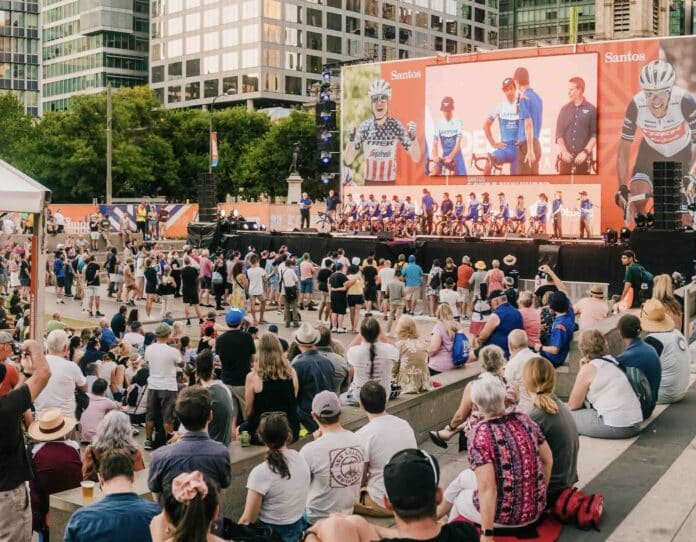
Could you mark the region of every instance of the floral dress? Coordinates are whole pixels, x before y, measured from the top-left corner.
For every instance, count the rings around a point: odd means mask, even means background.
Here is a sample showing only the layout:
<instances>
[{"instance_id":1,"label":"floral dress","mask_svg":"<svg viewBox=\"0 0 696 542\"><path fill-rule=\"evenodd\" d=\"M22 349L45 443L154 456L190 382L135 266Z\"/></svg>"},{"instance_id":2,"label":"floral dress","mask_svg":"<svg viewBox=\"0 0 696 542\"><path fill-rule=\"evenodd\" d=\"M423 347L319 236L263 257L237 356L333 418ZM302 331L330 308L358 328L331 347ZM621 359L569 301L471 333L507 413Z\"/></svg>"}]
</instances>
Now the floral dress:
<instances>
[{"instance_id":1,"label":"floral dress","mask_svg":"<svg viewBox=\"0 0 696 542\"><path fill-rule=\"evenodd\" d=\"M229 299L229 303L231 308L237 308L244 309L246 302L246 292L242 284L242 276L243 275L239 274L233 278L232 283L232 292Z\"/></svg>"},{"instance_id":2,"label":"floral dress","mask_svg":"<svg viewBox=\"0 0 696 542\"><path fill-rule=\"evenodd\" d=\"M393 366L392 373L393 380L402 387L402 393L419 393L431 390L430 376L428 366L428 358L427 343L417 339L404 339L396 342L396 346L399 351L399 358Z\"/></svg>"}]
</instances>

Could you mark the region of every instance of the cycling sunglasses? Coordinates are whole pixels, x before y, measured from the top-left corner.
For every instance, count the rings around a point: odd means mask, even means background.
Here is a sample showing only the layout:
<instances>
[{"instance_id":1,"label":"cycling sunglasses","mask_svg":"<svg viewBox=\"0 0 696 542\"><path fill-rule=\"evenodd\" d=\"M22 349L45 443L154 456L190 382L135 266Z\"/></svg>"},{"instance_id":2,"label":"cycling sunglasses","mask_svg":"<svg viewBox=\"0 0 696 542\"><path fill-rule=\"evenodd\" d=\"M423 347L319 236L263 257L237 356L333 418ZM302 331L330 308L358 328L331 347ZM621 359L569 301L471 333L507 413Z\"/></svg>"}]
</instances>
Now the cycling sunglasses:
<instances>
[{"instance_id":1,"label":"cycling sunglasses","mask_svg":"<svg viewBox=\"0 0 696 542\"><path fill-rule=\"evenodd\" d=\"M380 94L371 97L371 101L372 103L376 103L377 101L381 101L386 102L389 100L389 96L385 94Z\"/></svg>"},{"instance_id":2,"label":"cycling sunglasses","mask_svg":"<svg viewBox=\"0 0 696 542\"><path fill-rule=\"evenodd\" d=\"M665 100L669 98L671 93L671 89L664 89L666 90L652 91L644 91L646 97L648 101L654 98L661 98Z\"/></svg>"}]
</instances>

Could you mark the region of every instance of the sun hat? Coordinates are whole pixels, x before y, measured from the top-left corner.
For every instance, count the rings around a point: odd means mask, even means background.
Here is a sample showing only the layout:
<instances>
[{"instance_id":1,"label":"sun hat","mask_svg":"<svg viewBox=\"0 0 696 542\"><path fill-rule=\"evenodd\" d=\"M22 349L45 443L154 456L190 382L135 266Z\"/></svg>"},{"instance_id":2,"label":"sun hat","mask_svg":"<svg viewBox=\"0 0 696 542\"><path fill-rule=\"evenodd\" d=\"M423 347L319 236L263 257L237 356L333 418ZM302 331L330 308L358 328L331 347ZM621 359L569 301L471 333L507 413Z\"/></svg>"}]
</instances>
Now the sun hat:
<instances>
[{"instance_id":1,"label":"sun hat","mask_svg":"<svg viewBox=\"0 0 696 542\"><path fill-rule=\"evenodd\" d=\"M234 327L240 325L245 315L244 310L237 308L232 308L226 313L225 318L226 324L231 327Z\"/></svg>"},{"instance_id":2,"label":"sun hat","mask_svg":"<svg viewBox=\"0 0 696 542\"><path fill-rule=\"evenodd\" d=\"M503 259L503 263L508 266L514 266L517 262L517 258L513 255L507 254Z\"/></svg>"},{"instance_id":3,"label":"sun hat","mask_svg":"<svg viewBox=\"0 0 696 542\"><path fill-rule=\"evenodd\" d=\"M333 391L324 390L317 394L314 398L312 402L311 412L318 416L329 417L333 417L339 415L341 412L341 402L337 395Z\"/></svg>"},{"instance_id":4,"label":"sun hat","mask_svg":"<svg viewBox=\"0 0 696 542\"><path fill-rule=\"evenodd\" d=\"M5 331L0 331L0 344L9 344L13 343L13 338L11 334Z\"/></svg>"},{"instance_id":5,"label":"sun hat","mask_svg":"<svg viewBox=\"0 0 696 542\"><path fill-rule=\"evenodd\" d=\"M73 430L77 422L75 418L65 416L58 408L49 408L39 413L37 420L29 426L28 433L32 440L40 442L47 442L61 439Z\"/></svg>"},{"instance_id":6,"label":"sun hat","mask_svg":"<svg viewBox=\"0 0 696 542\"><path fill-rule=\"evenodd\" d=\"M514 280L512 277L508 276L505 276L503 280L505 286L509 287L510 288L514 286Z\"/></svg>"},{"instance_id":7,"label":"sun hat","mask_svg":"<svg viewBox=\"0 0 696 542\"><path fill-rule=\"evenodd\" d=\"M436 458L423 450L415 449L405 449L394 455L384 468L383 473L385 487L389 500L397 509L406 510L415 510L423 508L434 500L440 479L440 469Z\"/></svg>"},{"instance_id":8,"label":"sun hat","mask_svg":"<svg viewBox=\"0 0 696 542\"><path fill-rule=\"evenodd\" d=\"M167 324L163 322L157 326L157 327L155 331L155 335L159 338L167 337L171 335L172 331L172 327Z\"/></svg>"},{"instance_id":9,"label":"sun hat","mask_svg":"<svg viewBox=\"0 0 696 542\"><path fill-rule=\"evenodd\" d=\"M588 293L589 293L590 296L603 298L604 296L604 289L601 284L593 284Z\"/></svg>"},{"instance_id":10,"label":"sun hat","mask_svg":"<svg viewBox=\"0 0 696 542\"><path fill-rule=\"evenodd\" d=\"M216 312L214 311L209 311L206 316L206 320L211 321L215 321L216 319Z\"/></svg>"},{"instance_id":11,"label":"sun hat","mask_svg":"<svg viewBox=\"0 0 696 542\"><path fill-rule=\"evenodd\" d=\"M486 269L486 265L484 261L480 260L476 262L474 266L477 270L484 270Z\"/></svg>"},{"instance_id":12,"label":"sun hat","mask_svg":"<svg viewBox=\"0 0 696 542\"><path fill-rule=\"evenodd\" d=\"M305 321L295 333L294 338L295 342L301 345L308 346L314 345L319 341L320 335L318 331L312 326Z\"/></svg>"},{"instance_id":13,"label":"sun hat","mask_svg":"<svg viewBox=\"0 0 696 542\"><path fill-rule=\"evenodd\" d=\"M642 329L647 332L661 332L672 331L675 327L673 319L665 313L664 305L658 300L654 299L648 299L643 305L641 309L640 321Z\"/></svg>"}]
</instances>

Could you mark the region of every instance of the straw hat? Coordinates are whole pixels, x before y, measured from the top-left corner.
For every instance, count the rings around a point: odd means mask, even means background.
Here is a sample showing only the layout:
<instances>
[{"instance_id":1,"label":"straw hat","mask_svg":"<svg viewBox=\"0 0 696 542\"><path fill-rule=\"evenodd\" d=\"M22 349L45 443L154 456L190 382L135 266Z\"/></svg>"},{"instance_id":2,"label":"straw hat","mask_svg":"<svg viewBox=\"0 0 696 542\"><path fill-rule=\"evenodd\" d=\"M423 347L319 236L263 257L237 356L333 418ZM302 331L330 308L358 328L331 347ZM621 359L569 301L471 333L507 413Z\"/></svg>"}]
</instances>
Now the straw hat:
<instances>
[{"instance_id":1,"label":"straw hat","mask_svg":"<svg viewBox=\"0 0 696 542\"><path fill-rule=\"evenodd\" d=\"M508 266L513 266L517 263L517 258L513 255L508 254L510 255L506 255L503 259L503 263Z\"/></svg>"},{"instance_id":2,"label":"straw hat","mask_svg":"<svg viewBox=\"0 0 696 542\"><path fill-rule=\"evenodd\" d=\"M50 408L43 411L38 415L38 419L31 424L28 430L28 433L32 440L40 442L46 442L58 440L64 437L74 429L77 422L75 418L64 416L62 412L56 408Z\"/></svg>"},{"instance_id":3,"label":"straw hat","mask_svg":"<svg viewBox=\"0 0 696 542\"><path fill-rule=\"evenodd\" d=\"M589 291L589 295L591 296L600 298L604 298L604 290L601 284L593 284Z\"/></svg>"},{"instance_id":4,"label":"straw hat","mask_svg":"<svg viewBox=\"0 0 696 542\"><path fill-rule=\"evenodd\" d=\"M647 332L664 332L673 330L675 326L671 317L665 313L664 305L658 300L650 299L642 305L640 320L642 329Z\"/></svg>"},{"instance_id":5,"label":"straw hat","mask_svg":"<svg viewBox=\"0 0 696 542\"><path fill-rule=\"evenodd\" d=\"M474 266L476 270L484 270L486 269L486 265L484 261L480 260L476 262Z\"/></svg>"},{"instance_id":6,"label":"straw hat","mask_svg":"<svg viewBox=\"0 0 696 542\"><path fill-rule=\"evenodd\" d=\"M320 335L318 331L312 326L308 323L304 322L301 326L296 332L294 338L295 342L301 345L308 346L314 345L319 341Z\"/></svg>"}]
</instances>

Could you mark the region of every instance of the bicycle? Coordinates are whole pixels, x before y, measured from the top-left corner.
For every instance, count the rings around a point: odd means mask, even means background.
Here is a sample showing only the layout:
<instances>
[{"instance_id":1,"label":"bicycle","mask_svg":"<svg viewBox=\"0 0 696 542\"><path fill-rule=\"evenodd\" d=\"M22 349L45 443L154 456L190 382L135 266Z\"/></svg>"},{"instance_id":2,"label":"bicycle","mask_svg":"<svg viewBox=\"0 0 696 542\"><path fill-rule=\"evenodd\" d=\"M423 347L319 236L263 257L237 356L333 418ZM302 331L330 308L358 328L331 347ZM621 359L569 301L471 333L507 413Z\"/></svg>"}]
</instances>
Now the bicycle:
<instances>
[{"instance_id":1,"label":"bicycle","mask_svg":"<svg viewBox=\"0 0 696 542\"><path fill-rule=\"evenodd\" d=\"M335 223L334 219L325 212L319 211L318 213L318 217L315 221L315 227L321 232L329 232L333 230Z\"/></svg>"},{"instance_id":2,"label":"bicycle","mask_svg":"<svg viewBox=\"0 0 696 542\"><path fill-rule=\"evenodd\" d=\"M597 161L590 156L585 160L588 164L588 173L593 174L597 174ZM570 163L571 171L571 175L575 175L578 164L575 163L576 154L571 154L572 159ZM560 173L561 164L563 163L560 152L557 156L555 165L557 173Z\"/></svg>"},{"instance_id":3,"label":"bicycle","mask_svg":"<svg viewBox=\"0 0 696 542\"><path fill-rule=\"evenodd\" d=\"M496 161L490 153L483 155L473 153L471 159L471 165L485 175L502 175L502 164ZM479 166L480 161L484 163L483 167Z\"/></svg>"},{"instance_id":4,"label":"bicycle","mask_svg":"<svg viewBox=\"0 0 696 542\"><path fill-rule=\"evenodd\" d=\"M428 175L444 176L452 175L456 175L456 165L454 161L446 162L443 157L436 160L430 159L428 162Z\"/></svg>"},{"instance_id":5,"label":"bicycle","mask_svg":"<svg viewBox=\"0 0 696 542\"><path fill-rule=\"evenodd\" d=\"M537 235L546 234L546 224L541 218L536 216L532 216L527 230L527 237L532 237L530 236Z\"/></svg>"}]
</instances>

